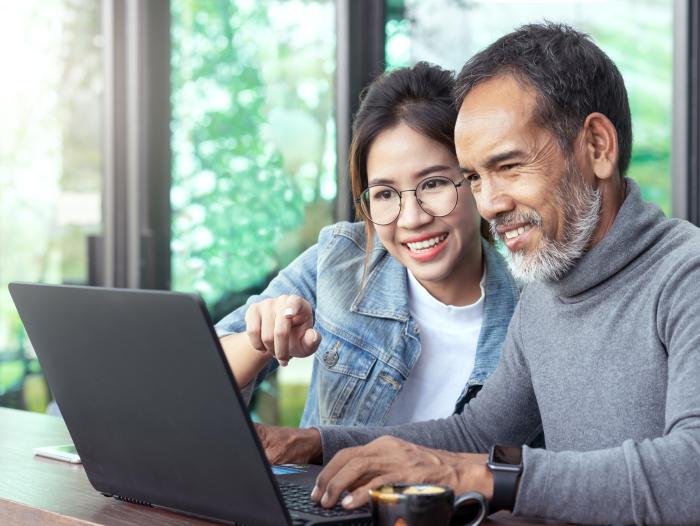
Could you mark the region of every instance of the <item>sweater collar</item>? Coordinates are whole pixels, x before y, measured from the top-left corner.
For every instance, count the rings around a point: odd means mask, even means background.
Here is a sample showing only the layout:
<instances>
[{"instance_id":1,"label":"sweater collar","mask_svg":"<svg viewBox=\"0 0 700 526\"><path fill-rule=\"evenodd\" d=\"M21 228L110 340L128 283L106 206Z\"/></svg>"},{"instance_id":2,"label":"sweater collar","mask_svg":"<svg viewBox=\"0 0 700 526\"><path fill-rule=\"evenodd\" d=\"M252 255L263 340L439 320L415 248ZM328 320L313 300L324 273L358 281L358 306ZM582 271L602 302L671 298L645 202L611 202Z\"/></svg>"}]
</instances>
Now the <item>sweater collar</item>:
<instances>
[{"instance_id":1,"label":"sweater collar","mask_svg":"<svg viewBox=\"0 0 700 526\"><path fill-rule=\"evenodd\" d=\"M603 238L576 263L572 269L559 280L548 281L544 284L560 297L574 297L591 289L617 274L630 264L656 242L663 233L664 214L657 206L642 200L640 188L633 180L626 178L626 196L612 226Z\"/></svg>"}]
</instances>

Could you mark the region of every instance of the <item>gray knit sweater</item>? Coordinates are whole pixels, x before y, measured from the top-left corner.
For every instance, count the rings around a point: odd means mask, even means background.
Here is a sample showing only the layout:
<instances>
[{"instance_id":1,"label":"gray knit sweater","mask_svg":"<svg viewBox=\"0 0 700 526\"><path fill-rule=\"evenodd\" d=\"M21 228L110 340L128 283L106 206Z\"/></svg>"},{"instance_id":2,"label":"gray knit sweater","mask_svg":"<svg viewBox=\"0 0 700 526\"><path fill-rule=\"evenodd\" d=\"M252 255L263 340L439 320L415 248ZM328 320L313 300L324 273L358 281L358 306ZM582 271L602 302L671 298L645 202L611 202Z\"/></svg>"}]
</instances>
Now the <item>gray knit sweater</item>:
<instances>
[{"instance_id":1,"label":"gray knit sweater","mask_svg":"<svg viewBox=\"0 0 700 526\"><path fill-rule=\"evenodd\" d=\"M525 289L511 323L498 368L463 414L440 420L386 428L320 427L325 461L343 447L365 443L380 435L388 434L444 450L483 452L492 444L522 444L543 428L548 450L524 448L524 468L514 513L582 523L700 524L700 231L686 221L666 219L656 206L643 202L637 184L627 179L627 196L610 231L564 278L556 282L531 284Z\"/></svg>"}]
</instances>

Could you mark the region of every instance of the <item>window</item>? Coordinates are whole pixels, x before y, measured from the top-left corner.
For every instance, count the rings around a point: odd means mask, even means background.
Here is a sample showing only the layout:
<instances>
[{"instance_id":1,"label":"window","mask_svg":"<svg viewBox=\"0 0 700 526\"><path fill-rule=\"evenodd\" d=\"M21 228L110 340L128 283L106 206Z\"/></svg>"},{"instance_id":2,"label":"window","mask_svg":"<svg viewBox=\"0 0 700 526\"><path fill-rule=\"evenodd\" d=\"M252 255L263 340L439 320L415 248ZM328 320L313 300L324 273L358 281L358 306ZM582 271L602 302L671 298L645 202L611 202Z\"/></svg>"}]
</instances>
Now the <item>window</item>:
<instances>
[{"instance_id":1,"label":"window","mask_svg":"<svg viewBox=\"0 0 700 526\"><path fill-rule=\"evenodd\" d=\"M189 0L172 0L172 129L173 179L171 193L172 217L172 288L201 293L216 320L246 301L248 296L262 290L272 277L307 247L315 243L320 228L333 222L336 176L334 98L335 48L335 3L330 0L307 1L299 0L196 2ZM293 399L302 410L312 360L297 360L280 375L280 387L298 385L300 389L280 398L283 402Z\"/></svg>"},{"instance_id":2,"label":"window","mask_svg":"<svg viewBox=\"0 0 700 526\"><path fill-rule=\"evenodd\" d=\"M0 249L0 405L44 411L49 398L47 387L7 289L8 282L17 280L83 284L89 280L87 237L101 233L101 128L102 68L100 16L100 3L89 0L55 1L0 2L0 67L4 74L0 86Z\"/></svg>"}]
</instances>

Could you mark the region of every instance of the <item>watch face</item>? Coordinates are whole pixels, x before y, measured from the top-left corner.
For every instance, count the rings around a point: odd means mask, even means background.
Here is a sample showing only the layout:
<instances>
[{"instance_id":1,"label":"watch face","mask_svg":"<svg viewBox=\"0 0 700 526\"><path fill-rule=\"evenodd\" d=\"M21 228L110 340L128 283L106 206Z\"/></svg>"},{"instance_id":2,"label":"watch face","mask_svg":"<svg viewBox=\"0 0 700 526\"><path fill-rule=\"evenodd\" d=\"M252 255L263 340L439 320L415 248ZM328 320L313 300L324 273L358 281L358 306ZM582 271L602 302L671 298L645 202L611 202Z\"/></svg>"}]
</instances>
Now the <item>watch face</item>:
<instances>
[{"instance_id":1,"label":"watch face","mask_svg":"<svg viewBox=\"0 0 700 526\"><path fill-rule=\"evenodd\" d=\"M494 446L492 461L495 464L502 464L514 466L520 466L522 463L522 447L500 446Z\"/></svg>"}]
</instances>

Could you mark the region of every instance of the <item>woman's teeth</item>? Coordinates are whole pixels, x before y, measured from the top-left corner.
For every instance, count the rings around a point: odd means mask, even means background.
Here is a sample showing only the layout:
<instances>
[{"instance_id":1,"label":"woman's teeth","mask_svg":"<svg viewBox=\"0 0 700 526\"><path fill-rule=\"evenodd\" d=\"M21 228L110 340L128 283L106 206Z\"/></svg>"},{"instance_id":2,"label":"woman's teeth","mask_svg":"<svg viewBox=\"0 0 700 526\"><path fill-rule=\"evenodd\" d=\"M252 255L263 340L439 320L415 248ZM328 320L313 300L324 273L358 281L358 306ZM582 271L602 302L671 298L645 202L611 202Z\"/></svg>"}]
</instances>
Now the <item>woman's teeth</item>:
<instances>
[{"instance_id":1,"label":"woman's teeth","mask_svg":"<svg viewBox=\"0 0 700 526\"><path fill-rule=\"evenodd\" d=\"M427 250L431 248L444 240L447 236L447 234L443 234L432 238L428 239L417 242L407 242L406 244L412 252L419 252Z\"/></svg>"},{"instance_id":2,"label":"woman's teeth","mask_svg":"<svg viewBox=\"0 0 700 526\"><path fill-rule=\"evenodd\" d=\"M528 227L519 227L519 228L507 231L504 234L505 238L509 240L515 238L524 233L532 228L531 226L526 226Z\"/></svg>"}]
</instances>

